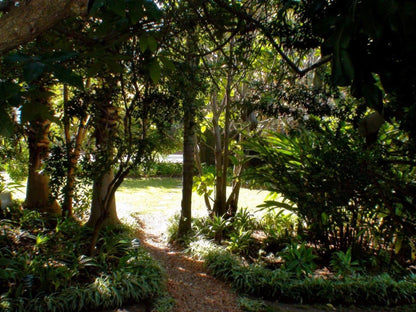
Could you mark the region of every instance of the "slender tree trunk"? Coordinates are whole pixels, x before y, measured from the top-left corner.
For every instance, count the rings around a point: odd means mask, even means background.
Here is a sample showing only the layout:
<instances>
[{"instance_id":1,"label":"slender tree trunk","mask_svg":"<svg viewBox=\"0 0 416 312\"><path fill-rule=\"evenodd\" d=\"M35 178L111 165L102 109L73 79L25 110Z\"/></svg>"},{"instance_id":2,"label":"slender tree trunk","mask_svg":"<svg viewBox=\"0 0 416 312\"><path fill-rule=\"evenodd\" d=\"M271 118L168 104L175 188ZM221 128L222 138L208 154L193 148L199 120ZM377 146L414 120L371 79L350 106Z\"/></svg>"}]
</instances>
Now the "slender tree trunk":
<instances>
[{"instance_id":1,"label":"slender tree trunk","mask_svg":"<svg viewBox=\"0 0 416 312\"><path fill-rule=\"evenodd\" d=\"M214 197L213 214L217 216L223 216L226 212L226 188L223 187L226 182L226 176L224 176L223 171L224 153L223 146L225 143L222 139L222 133L221 128L219 123L219 119L222 111L217 102L217 96L214 92L211 102L213 111L213 130L215 146L214 147L215 169L215 186Z\"/></svg>"},{"instance_id":2,"label":"slender tree trunk","mask_svg":"<svg viewBox=\"0 0 416 312\"><path fill-rule=\"evenodd\" d=\"M66 85L64 85L64 128L66 144L66 148L67 160L68 160L66 177L67 177L66 185L64 191L64 197L62 207L62 215L65 217L73 217L73 201L75 186L75 171L81 151L81 144L86 136L89 119L89 115L84 116L81 121L75 139L74 146L72 143L70 132L70 118L68 115L68 109L67 105L68 101L68 90Z\"/></svg>"},{"instance_id":3,"label":"slender tree trunk","mask_svg":"<svg viewBox=\"0 0 416 312\"><path fill-rule=\"evenodd\" d=\"M51 198L51 193L49 185L49 177L44 168L44 163L47 159L49 152L49 146L50 142L48 137L50 125L50 121L42 118L43 117L38 117L37 119L30 122L28 132L29 164L29 168L27 184L26 198L24 204L26 208L38 210L52 215L61 214L61 209L57 201ZM39 105L43 105L49 108L49 98L44 98ZM39 91L41 93L46 93L47 90L42 86Z\"/></svg>"},{"instance_id":4,"label":"slender tree trunk","mask_svg":"<svg viewBox=\"0 0 416 312\"><path fill-rule=\"evenodd\" d=\"M181 213L178 232L178 239L184 238L191 231L192 211L192 192L194 169L194 154L195 142L194 138L195 134L195 108L193 107L194 103L187 103L188 104L184 109L184 132L183 155L183 185L182 192Z\"/></svg>"},{"instance_id":5,"label":"slender tree trunk","mask_svg":"<svg viewBox=\"0 0 416 312\"><path fill-rule=\"evenodd\" d=\"M200 147L199 149L198 144L195 144L195 150L194 154L195 164L197 168L199 176L203 176L203 170L201 162L200 151ZM212 217L213 212L212 210L212 206L210 200L210 198L207 192L204 192L204 199L205 205L208 211L210 217ZM196 135L195 135L194 139L196 143L197 142Z\"/></svg>"}]
</instances>

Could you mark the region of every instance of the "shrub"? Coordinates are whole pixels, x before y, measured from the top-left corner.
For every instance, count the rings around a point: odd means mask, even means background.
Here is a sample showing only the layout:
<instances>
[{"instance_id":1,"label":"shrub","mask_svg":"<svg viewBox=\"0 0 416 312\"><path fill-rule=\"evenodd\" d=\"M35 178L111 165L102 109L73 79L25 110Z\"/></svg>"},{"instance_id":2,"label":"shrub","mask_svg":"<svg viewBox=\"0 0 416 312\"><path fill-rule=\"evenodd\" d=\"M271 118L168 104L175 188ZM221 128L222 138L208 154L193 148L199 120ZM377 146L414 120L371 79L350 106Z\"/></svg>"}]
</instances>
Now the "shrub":
<instances>
[{"instance_id":1,"label":"shrub","mask_svg":"<svg viewBox=\"0 0 416 312\"><path fill-rule=\"evenodd\" d=\"M395 258L403 264L412 259L414 233L405 229L412 228L416 217L413 207L415 190L414 152L409 152L408 137L393 124L388 124L380 130L379 141L369 148L352 125L340 120L329 119L325 121L312 118L308 122L309 128L294 129L288 134L269 132L263 138L255 138L245 145L251 151L251 157L259 159L259 165L247 173L248 178L270 191L281 195L284 200L269 201L267 205L288 209L296 214L305 226L302 239L316 245L321 246L322 253L353 248L356 253L360 250L364 255L370 246L374 246L373 253L382 250L395 250Z\"/></svg>"},{"instance_id":2,"label":"shrub","mask_svg":"<svg viewBox=\"0 0 416 312\"><path fill-rule=\"evenodd\" d=\"M332 257L331 262L330 260L331 268L339 275L345 277L349 275L354 275L358 269L359 262L355 260L354 262L352 259L351 248L349 248L345 253L341 251L335 252Z\"/></svg>"}]
</instances>

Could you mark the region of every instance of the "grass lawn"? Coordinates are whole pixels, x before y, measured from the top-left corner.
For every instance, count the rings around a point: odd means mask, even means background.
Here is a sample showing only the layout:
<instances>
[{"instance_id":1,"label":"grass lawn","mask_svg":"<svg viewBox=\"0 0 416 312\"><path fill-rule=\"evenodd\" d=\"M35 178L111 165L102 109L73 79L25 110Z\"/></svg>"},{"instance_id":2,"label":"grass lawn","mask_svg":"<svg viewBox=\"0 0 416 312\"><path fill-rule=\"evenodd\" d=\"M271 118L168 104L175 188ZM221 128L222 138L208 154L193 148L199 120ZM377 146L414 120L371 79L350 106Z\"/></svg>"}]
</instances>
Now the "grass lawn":
<instances>
[{"instance_id":1,"label":"grass lawn","mask_svg":"<svg viewBox=\"0 0 416 312\"><path fill-rule=\"evenodd\" d=\"M181 207L182 189L181 178L149 178L147 179L126 179L116 193L117 210L118 214L121 219L128 219L132 213L140 215L149 214L163 214L169 217L180 212ZM267 191L262 191L245 189L241 189L240 195L239 206L250 208L254 213L257 205L262 204L268 193ZM201 216L207 213L204 202L203 197L193 192L192 208L194 216ZM232 191L228 188L228 192Z\"/></svg>"},{"instance_id":2,"label":"grass lawn","mask_svg":"<svg viewBox=\"0 0 416 312\"><path fill-rule=\"evenodd\" d=\"M132 221L131 214L140 215L153 214L166 215L168 218L181 211L182 185L180 178L127 178L116 192L116 199L117 211L119 218L128 222ZM240 192L239 207L248 208L253 212L257 210L256 206L262 204L269 192L242 188ZM192 212L194 216L202 216L207 214L207 210L202 196L193 192L192 207ZM12 191L14 199L24 200L26 191L26 181L23 181L19 187L14 187ZM227 188L228 194L231 192L231 188Z\"/></svg>"}]
</instances>

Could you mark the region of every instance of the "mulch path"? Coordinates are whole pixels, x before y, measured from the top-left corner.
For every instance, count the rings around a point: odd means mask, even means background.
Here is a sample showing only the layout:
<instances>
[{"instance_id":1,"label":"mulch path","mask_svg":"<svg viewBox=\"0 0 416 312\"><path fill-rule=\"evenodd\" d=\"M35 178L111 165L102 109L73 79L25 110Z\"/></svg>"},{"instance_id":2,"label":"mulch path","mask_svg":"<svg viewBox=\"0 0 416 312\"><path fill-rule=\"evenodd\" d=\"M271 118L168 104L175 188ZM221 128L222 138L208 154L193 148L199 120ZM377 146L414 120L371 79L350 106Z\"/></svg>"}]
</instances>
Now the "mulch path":
<instances>
[{"instance_id":1,"label":"mulch path","mask_svg":"<svg viewBox=\"0 0 416 312\"><path fill-rule=\"evenodd\" d=\"M151 254L164 268L166 272L168 280L168 291L175 300L176 305L173 311L176 312L198 311L203 312L240 312L237 296L226 284L208 275L203 266L203 262L191 258L167 242L167 237L166 232L167 224L166 215L157 215L143 216L140 221L143 223L142 240L143 243Z\"/></svg>"},{"instance_id":2,"label":"mulch path","mask_svg":"<svg viewBox=\"0 0 416 312\"><path fill-rule=\"evenodd\" d=\"M205 269L202 261L198 261L189 257L174 246L167 243L167 238L166 233L167 223L166 216L162 215L140 216L141 230L139 236L143 244L155 260L157 260L166 271L168 292L174 299L176 304L172 312L241 312L238 302L237 296L228 285L210 276ZM149 307L143 304L110 311L114 312L150 312Z\"/></svg>"}]
</instances>

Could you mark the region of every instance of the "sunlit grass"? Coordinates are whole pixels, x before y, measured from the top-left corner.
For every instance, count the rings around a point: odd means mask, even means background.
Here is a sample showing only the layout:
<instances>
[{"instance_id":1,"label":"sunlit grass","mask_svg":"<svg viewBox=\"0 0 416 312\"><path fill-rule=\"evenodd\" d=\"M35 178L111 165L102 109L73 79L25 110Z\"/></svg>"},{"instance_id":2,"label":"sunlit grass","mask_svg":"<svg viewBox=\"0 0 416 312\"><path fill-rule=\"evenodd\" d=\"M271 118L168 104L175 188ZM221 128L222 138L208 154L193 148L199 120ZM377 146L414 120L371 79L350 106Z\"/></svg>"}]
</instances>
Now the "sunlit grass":
<instances>
[{"instance_id":1,"label":"sunlit grass","mask_svg":"<svg viewBox=\"0 0 416 312\"><path fill-rule=\"evenodd\" d=\"M181 211L182 187L182 182L180 178L127 178L116 192L116 203L118 216L126 221L131 222L130 218L131 214L137 215L160 214L165 214L167 219ZM268 194L266 191L253 190L242 188L240 192L239 207L248 208L253 212L257 210L256 206L262 204ZM205 216L207 212L203 197L193 192L192 201L192 212L194 216ZM26 181L22 181L11 189L14 199L24 200L26 192ZM227 188L228 194L231 192L231 188Z\"/></svg>"},{"instance_id":2,"label":"sunlit grass","mask_svg":"<svg viewBox=\"0 0 416 312\"><path fill-rule=\"evenodd\" d=\"M182 195L182 184L180 178L151 178L147 179L126 179L116 193L117 208L118 214L120 218L126 218L133 213L138 215L155 214L164 214L168 217L180 212ZM262 204L268 192L255 190L241 189L239 203L239 207L246 207L255 212L257 205ZM193 215L198 216L205 215L207 212L203 197L193 192L192 201L192 209ZM228 192L232 191L228 188Z\"/></svg>"}]
</instances>

